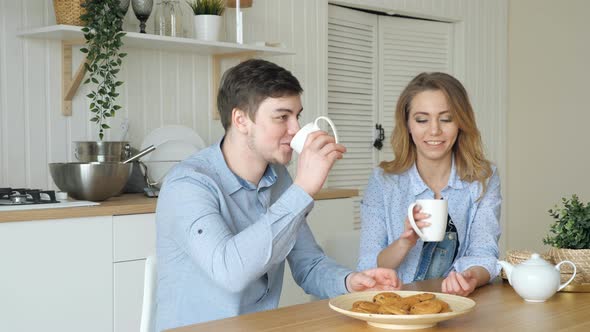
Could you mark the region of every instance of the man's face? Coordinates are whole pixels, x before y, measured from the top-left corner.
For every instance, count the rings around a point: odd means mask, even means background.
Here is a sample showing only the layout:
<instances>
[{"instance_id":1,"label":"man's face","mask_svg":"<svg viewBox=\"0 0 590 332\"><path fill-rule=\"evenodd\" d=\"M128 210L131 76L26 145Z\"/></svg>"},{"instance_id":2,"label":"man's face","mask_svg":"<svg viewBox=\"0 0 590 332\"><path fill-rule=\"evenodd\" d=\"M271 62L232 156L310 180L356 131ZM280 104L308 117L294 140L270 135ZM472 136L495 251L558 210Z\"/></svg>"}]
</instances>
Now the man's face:
<instances>
[{"instance_id":1,"label":"man's face","mask_svg":"<svg viewBox=\"0 0 590 332\"><path fill-rule=\"evenodd\" d=\"M263 100L259 107L255 117L255 122L250 121L249 125L248 140L248 147L258 158L268 163L286 164L291 160L293 151L290 145L290 143L295 134L300 128L298 119L302 110L301 99L299 95L274 98L270 97Z\"/></svg>"}]
</instances>

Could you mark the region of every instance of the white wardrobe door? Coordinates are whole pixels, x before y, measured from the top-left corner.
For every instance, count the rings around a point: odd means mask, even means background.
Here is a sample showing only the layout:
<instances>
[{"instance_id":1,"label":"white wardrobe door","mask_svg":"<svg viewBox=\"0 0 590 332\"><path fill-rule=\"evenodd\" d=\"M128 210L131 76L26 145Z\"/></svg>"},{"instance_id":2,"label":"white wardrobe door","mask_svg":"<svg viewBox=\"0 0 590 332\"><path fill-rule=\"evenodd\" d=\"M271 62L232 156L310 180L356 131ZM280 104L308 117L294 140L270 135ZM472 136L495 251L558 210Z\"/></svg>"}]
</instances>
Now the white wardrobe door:
<instances>
[{"instance_id":1,"label":"white wardrobe door","mask_svg":"<svg viewBox=\"0 0 590 332\"><path fill-rule=\"evenodd\" d=\"M372 170L380 161L393 159L393 155L390 140L394 122L394 108L400 93L410 80L416 75L425 71L439 71L452 73L453 25L449 23L379 15L330 5L328 12L328 114L334 121L337 127L341 142L347 146L347 152L344 158L336 163L328 179L329 187L358 188L361 195L355 199L355 227L359 226L359 204ZM381 151L374 148L375 128L376 123L382 124L385 131L385 139Z\"/></svg>"},{"instance_id":2,"label":"white wardrobe door","mask_svg":"<svg viewBox=\"0 0 590 332\"><path fill-rule=\"evenodd\" d=\"M378 109L377 100L378 67L377 62L378 48L377 41L378 35L377 28L378 20L376 15L330 5L328 12L329 17L328 24L328 114L337 126L340 140L347 148L347 152L342 160L338 161L330 173L328 180L329 187L353 188L364 189L373 167L376 154L372 146L373 133ZM357 224L360 196L354 199L354 219Z\"/></svg>"},{"instance_id":3,"label":"white wardrobe door","mask_svg":"<svg viewBox=\"0 0 590 332\"><path fill-rule=\"evenodd\" d=\"M380 113L379 120L383 125L385 132L385 139L379 160L393 160L393 155L390 141L394 123L394 111L399 96L404 88L414 76L422 72L430 72L434 71L445 72L452 74L453 24L448 23L397 17L379 16L379 87Z\"/></svg>"}]
</instances>

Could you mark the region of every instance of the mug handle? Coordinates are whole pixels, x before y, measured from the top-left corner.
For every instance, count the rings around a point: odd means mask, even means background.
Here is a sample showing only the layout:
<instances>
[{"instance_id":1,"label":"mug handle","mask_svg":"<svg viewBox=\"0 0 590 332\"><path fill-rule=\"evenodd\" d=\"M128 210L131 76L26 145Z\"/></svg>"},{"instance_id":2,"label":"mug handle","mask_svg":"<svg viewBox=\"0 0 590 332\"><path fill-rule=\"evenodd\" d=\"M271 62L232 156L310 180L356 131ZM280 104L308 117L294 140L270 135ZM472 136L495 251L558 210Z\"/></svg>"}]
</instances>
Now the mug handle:
<instances>
[{"instance_id":1,"label":"mug handle","mask_svg":"<svg viewBox=\"0 0 590 332\"><path fill-rule=\"evenodd\" d=\"M414 230L419 236L419 237L423 239L424 237L424 235L420 229L417 225L414 219L413 214L413 209L416 205L417 203L415 202L411 204L408 209L408 218L411 226Z\"/></svg>"},{"instance_id":2,"label":"mug handle","mask_svg":"<svg viewBox=\"0 0 590 332\"><path fill-rule=\"evenodd\" d=\"M318 127L318 121L321 119L325 120L330 126L333 132L335 139L336 143L339 143L339 140L337 130L335 125L332 121L332 120L327 117L323 116L318 116L314 122L315 126Z\"/></svg>"},{"instance_id":3,"label":"mug handle","mask_svg":"<svg viewBox=\"0 0 590 332\"><path fill-rule=\"evenodd\" d=\"M574 278L576 274L576 267L574 263L566 260L559 263L555 266L558 271L560 270L560 266L564 263L566 263L570 264L573 268L573 273L571 277L568 281L564 283L559 286L558 291L559 291L568 285Z\"/></svg>"}]
</instances>

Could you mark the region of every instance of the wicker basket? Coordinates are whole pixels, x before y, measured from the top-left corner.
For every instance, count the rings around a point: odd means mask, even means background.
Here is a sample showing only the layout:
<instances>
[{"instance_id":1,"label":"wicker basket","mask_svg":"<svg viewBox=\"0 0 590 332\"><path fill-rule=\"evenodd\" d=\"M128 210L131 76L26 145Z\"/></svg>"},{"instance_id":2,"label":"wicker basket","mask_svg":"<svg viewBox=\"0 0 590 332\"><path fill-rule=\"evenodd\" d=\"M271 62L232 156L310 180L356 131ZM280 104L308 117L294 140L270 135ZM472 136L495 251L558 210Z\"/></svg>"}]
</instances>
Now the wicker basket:
<instances>
[{"instance_id":1,"label":"wicker basket","mask_svg":"<svg viewBox=\"0 0 590 332\"><path fill-rule=\"evenodd\" d=\"M506 252L506 256L505 260L512 265L516 265L521 263L531 258L531 256L533 253L532 251L524 250L509 250ZM549 253L540 254L541 258L553 264L553 259ZM501 277L507 280L508 278L503 268L501 272Z\"/></svg>"},{"instance_id":2,"label":"wicker basket","mask_svg":"<svg viewBox=\"0 0 590 332\"><path fill-rule=\"evenodd\" d=\"M80 18L80 16L86 12L86 9L80 6L87 0L53 0L54 8L56 19L57 24L65 24L70 25L83 26L84 24Z\"/></svg>"},{"instance_id":3,"label":"wicker basket","mask_svg":"<svg viewBox=\"0 0 590 332\"><path fill-rule=\"evenodd\" d=\"M577 272L572 284L590 283L590 249L561 249L551 247L549 252L554 262L558 263L565 260L569 260L575 264ZM561 281L565 282L572 276L573 270L568 263L561 265Z\"/></svg>"}]
</instances>

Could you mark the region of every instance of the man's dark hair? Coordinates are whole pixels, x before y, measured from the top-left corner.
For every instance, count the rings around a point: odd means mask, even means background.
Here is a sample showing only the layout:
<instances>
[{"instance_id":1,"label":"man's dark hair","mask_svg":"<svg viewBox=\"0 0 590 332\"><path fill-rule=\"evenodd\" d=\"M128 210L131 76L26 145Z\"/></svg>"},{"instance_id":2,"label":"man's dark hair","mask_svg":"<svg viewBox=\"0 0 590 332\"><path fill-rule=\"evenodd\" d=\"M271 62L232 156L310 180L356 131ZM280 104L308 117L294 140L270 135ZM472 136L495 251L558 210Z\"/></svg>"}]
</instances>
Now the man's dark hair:
<instances>
[{"instance_id":1,"label":"man's dark hair","mask_svg":"<svg viewBox=\"0 0 590 332\"><path fill-rule=\"evenodd\" d=\"M252 59L243 62L231 68L225 72L222 78L217 98L217 107L219 112L222 125L227 132L231 125L232 109L238 108L246 112L251 120L255 121L256 113L261 102L269 97L276 98L287 96L300 95L303 91L299 82L289 71L273 63L259 59Z\"/></svg>"}]
</instances>

